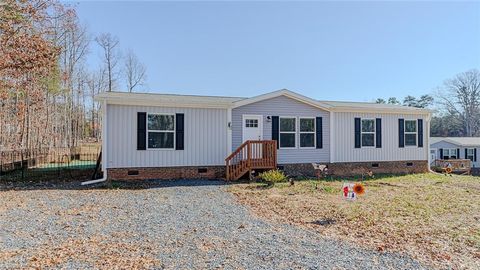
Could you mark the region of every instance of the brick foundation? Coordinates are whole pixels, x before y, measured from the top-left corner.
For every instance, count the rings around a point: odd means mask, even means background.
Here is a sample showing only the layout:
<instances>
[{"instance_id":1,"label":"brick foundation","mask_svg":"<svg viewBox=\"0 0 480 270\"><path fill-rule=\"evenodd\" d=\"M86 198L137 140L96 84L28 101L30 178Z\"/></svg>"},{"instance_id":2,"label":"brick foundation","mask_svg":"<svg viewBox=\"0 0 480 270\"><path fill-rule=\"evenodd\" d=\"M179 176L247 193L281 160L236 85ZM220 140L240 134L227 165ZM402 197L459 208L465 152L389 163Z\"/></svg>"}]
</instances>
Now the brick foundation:
<instances>
[{"instance_id":1,"label":"brick foundation","mask_svg":"<svg viewBox=\"0 0 480 270\"><path fill-rule=\"evenodd\" d=\"M353 176L365 174L366 172L371 171L375 174L403 174L424 173L428 172L428 161L390 161L386 162L357 162L335 163L331 163L327 164L329 174L337 176ZM284 170L286 174L292 177L315 177L315 172L311 163L302 163L300 164L289 164L279 165Z\"/></svg>"},{"instance_id":2,"label":"brick foundation","mask_svg":"<svg viewBox=\"0 0 480 270\"><path fill-rule=\"evenodd\" d=\"M206 166L202 167L196 166L190 166L188 167L159 167L137 168L112 168L108 169L108 178L112 180L135 180L158 179L218 179L225 178L225 166ZM402 174L423 173L428 172L428 161L390 161L388 162L364 162L342 163L333 163L327 164L329 173L336 176L354 176L363 174L371 170L375 174ZM279 167L283 169L288 176L295 177L315 177L315 172L311 163L300 163L298 164L279 164ZM378 164L378 167L373 166Z\"/></svg>"},{"instance_id":3,"label":"brick foundation","mask_svg":"<svg viewBox=\"0 0 480 270\"><path fill-rule=\"evenodd\" d=\"M111 180L136 180L159 179L219 179L225 177L225 166L192 166L190 167L159 167L137 168L109 168L107 176Z\"/></svg>"}]
</instances>

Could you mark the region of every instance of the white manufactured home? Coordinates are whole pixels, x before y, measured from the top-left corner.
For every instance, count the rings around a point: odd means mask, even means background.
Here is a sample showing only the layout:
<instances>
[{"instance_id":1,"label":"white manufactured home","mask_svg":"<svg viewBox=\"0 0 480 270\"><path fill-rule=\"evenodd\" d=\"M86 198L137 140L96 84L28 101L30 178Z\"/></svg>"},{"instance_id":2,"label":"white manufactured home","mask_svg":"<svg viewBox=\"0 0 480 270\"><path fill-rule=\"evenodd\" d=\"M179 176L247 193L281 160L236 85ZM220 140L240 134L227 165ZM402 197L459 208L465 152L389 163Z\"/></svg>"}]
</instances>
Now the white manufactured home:
<instances>
[{"instance_id":1,"label":"white manufactured home","mask_svg":"<svg viewBox=\"0 0 480 270\"><path fill-rule=\"evenodd\" d=\"M480 159L478 156L480 152L480 137L432 137L430 142L430 146L431 160L444 160L461 159L470 160L471 164L471 167L478 168L480 167Z\"/></svg>"},{"instance_id":2,"label":"white manufactured home","mask_svg":"<svg viewBox=\"0 0 480 270\"><path fill-rule=\"evenodd\" d=\"M429 147L429 125L431 114L429 110L394 105L352 102L319 101L288 90L281 90L249 98L113 92L102 93L95 98L102 103L103 117L103 170L110 179L160 179L183 178L219 178L238 179L250 171L279 167L292 176L311 176L315 173L313 164L326 164L331 174L342 175L362 174L369 170L379 173L416 173L428 171Z\"/></svg>"}]
</instances>

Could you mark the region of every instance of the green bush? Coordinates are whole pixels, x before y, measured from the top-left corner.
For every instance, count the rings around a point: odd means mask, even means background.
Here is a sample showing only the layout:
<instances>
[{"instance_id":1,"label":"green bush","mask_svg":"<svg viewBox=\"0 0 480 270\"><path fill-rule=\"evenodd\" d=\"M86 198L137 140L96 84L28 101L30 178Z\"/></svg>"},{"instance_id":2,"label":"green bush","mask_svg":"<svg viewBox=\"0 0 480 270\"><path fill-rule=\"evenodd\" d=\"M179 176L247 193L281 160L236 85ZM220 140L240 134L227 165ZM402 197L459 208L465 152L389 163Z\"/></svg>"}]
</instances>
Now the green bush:
<instances>
[{"instance_id":1,"label":"green bush","mask_svg":"<svg viewBox=\"0 0 480 270\"><path fill-rule=\"evenodd\" d=\"M261 173L259 176L263 181L275 183L281 182L285 182L287 180L287 176L281 171L277 169L275 170L271 170Z\"/></svg>"}]
</instances>

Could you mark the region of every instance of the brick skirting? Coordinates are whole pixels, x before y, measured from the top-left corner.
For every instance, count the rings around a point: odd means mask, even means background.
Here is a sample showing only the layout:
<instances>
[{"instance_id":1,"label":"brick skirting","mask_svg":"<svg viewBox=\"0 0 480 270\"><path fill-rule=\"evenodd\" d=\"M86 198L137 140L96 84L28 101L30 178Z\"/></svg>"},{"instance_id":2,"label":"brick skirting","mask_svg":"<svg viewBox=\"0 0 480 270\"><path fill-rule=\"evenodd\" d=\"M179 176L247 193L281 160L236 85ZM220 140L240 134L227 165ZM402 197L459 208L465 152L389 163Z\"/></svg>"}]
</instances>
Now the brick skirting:
<instances>
[{"instance_id":1,"label":"brick skirting","mask_svg":"<svg viewBox=\"0 0 480 270\"><path fill-rule=\"evenodd\" d=\"M159 167L137 168L108 168L108 179L115 180L136 180L159 179L219 179L225 177L225 166L190 166L188 167Z\"/></svg>"},{"instance_id":2,"label":"brick skirting","mask_svg":"<svg viewBox=\"0 0 480 270\"><path fill-rule=\"evenodd\" d=\"M135 180L158 179L197 179L201 178L208 179L218 179L225 178L225 166L189 166L187 167L159 167L137 168L112 168L108 169L108 178L114 180ZM386 162L363 162L341 163L328 163L328 173L337 176L352 176L361 175L371 170L375 174L401 174L424 173L428 172L428 161L390 161ZM292 177L315 177L315 172L311 163L301 163L297 164L279 164L279 167L288 175Z\"/></svg>"},{"instance_id":3,"label":"brick skirting","mask_svg":"<svg viewBox=\"0 0 480 270\"><path fill-rule=\"evenodd\" d=\"M366 172L371 171L375 174L401 174L424 173L429 172L428 161L384 161L382 162L357 162L335 163L328 163L328 173L337 176L353 176L365 174ZM315 172L311 163L302 163L300 164L288 164L280 165L278 166L284 170L286 174L292 177L315 177Z\"/></svg>"}]
</instances>

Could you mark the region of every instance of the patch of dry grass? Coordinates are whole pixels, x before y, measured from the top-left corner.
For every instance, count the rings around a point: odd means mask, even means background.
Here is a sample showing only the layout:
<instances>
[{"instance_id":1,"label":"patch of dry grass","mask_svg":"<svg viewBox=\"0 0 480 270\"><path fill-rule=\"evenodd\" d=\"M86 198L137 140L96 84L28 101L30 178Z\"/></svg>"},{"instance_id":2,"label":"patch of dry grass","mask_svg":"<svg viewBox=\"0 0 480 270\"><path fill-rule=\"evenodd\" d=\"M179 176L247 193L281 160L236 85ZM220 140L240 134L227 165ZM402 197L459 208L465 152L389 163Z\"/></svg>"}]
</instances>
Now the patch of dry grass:
<instances>
[{"instance_id":1,"label":"patch of dry grass","mask_svg":"<svg viewBox=\"0 0 480 270\"><path fill-rule=\"evenodd\" d=\"M420 261L439 268L480 269L480 177L462 176L447 176L430 174L379 178L365 181L366 194L355 201L345 201L341 192L343 181L297 181L293 187L286 183L277 184L271 188L266 188L260 184L234 184L230 189L237 197L239 201L249 206L259 216L277 221L300 225L313 229L328 237L345 240L382 251L398 251L407 253Z\"/></svg>"}]
</instances>

